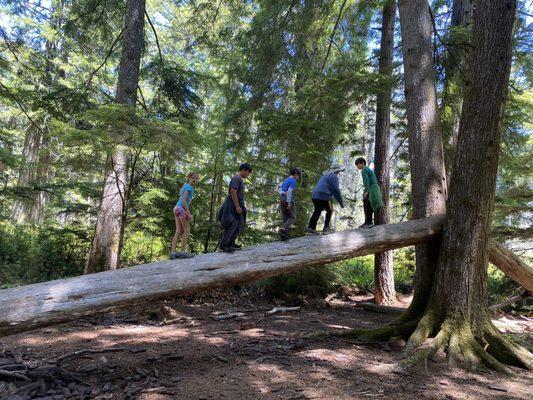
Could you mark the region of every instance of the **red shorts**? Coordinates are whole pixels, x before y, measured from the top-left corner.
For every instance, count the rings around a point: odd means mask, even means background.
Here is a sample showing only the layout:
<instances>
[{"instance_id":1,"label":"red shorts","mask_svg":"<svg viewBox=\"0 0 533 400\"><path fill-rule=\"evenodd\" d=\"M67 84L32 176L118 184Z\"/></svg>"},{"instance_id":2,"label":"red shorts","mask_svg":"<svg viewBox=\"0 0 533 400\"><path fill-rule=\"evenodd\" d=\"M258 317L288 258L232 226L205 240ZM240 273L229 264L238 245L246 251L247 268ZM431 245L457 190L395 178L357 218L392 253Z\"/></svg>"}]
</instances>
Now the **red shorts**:
<instances>
[{"instance_id":1,"label":"red shorts","mask_svg":"<svg viewBox=\"0 0 533 400\"><path fill-rule=\"evenodd\" d=\"M173 210L175 215L176 216L183 219L188 220L189 220L189 216L188 214L183 207L179 206L175 206Z\"/></svg>"}]
</instances>

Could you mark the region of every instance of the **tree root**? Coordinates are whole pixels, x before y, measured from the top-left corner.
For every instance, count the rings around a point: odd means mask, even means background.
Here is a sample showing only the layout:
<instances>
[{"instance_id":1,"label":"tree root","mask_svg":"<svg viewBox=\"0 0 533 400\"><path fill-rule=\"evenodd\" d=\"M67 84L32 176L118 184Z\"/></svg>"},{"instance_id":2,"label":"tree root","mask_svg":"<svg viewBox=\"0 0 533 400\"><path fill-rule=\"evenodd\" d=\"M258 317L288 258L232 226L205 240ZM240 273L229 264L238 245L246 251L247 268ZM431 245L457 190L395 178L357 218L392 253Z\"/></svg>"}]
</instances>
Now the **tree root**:
<instances>
[{"instance_id":1,"label":"tree root","mask_svg":"<svg viewBox=\"0 0 533 400\"><path fill-rule=\"evenodd\" d=\"M407 322L397 325L390 324L382 327L370 329L353 329L342 331L338 331L322 332L321 337L329 336L330 337L337 337L350 339L354 339L367 342L377 342L400 338L407 339L416 327L419 321L410 321L412 322Z\"/></svg>"},{"instance_id":2,"label":"tree root","mask_svg":"<svg viewBox=\"0 0 533 400\"><path fill-rule=\"evenodd\" d=\"M482 330L485 343L475 337L468 322L446 319L442 324L437 324L432 312L427 312L421 320L408 342L405 351L406 358L400 362L400 367L405 368L413 367L422 363L427 367L427 362L438 352L444 352L447 356L448 367L463 366L472 371L476 371L481 365L511 375L511 371L505 364L512 365L528 369L532 369L533 356L525 349L515 344L500 334L489 321Z\"/></svg>"}]
</instances>

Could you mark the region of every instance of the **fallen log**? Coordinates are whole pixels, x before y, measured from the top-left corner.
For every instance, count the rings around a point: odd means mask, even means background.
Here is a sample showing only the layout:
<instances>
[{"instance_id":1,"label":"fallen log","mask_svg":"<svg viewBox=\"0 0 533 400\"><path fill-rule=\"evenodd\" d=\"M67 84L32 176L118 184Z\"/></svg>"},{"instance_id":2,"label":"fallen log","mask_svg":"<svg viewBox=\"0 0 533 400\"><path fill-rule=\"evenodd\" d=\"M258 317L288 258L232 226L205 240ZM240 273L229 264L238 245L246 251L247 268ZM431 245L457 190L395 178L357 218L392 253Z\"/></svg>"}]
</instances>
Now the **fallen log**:
<instances>
[{"instance_id":1,"label":"fallen log","mask_svg":"<svg viewBox=\"0 0 533 400\"><path fill-rule=\"evenodd\" d=\"M533 267L527 264L516 255L501 244L491 238L489 245L489 261L511 279L519 284L530 293L533 293Z\"/></svg>"},{"instance_id":2,"label":"fallen log","mask_svg":"<svg viewBox=\"0 0 533 400\"><path fill-rule=\"evenodd\" d=\"M297 238L286 242L275 242L248 248L233 254L217 253L204 254L192 259L162 261L138 266L77 277L0 290L0 336L12 334L76 319L120 307L149 302L171 296L185 294L207 289L230 286L241 283L253 281L300 270L307 267L324 265L333 262L418 244L439 237L445 219L442 215L423 219L387 225L380 225L370 229L359 229L322 236ZM505 269L532 268L509 254L508 250L500 245L496 262L505 262ZM530 272L513 274L519 279L530 279ZM533 287L531 281L517 281L526 289Z\"/></svg>"},{"instance_id":3,"label":"fallen log","mask_svg":"<svg viewBox=\"0 0 533 400\"><path fill-rule=\"evenodd\" d=\"M306 267L322 265L337 261L417 244L439 236L442 228L444 215L389 225L382 225L369 229L350 230L323 236L297 238L284 242L277 242L251 247L232 254L220 253L203 254L192 259L162 261L128 268L0 290L0 336L7 335L80 318L119 307L212 288L230 286L299 270Z\"/></svg>"}]
</instances>

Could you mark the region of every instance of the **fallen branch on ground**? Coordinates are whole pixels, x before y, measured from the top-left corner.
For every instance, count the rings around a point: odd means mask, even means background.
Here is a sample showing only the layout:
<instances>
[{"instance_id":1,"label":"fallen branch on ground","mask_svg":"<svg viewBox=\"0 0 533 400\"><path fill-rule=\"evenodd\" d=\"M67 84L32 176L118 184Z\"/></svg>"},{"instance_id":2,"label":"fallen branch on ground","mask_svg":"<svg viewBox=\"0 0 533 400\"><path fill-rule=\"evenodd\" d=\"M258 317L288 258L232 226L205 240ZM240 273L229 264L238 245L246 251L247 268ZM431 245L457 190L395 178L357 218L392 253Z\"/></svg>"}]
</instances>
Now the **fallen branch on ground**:
<instances>
[{"instance_id":1,"label":"fallen branch on ground","mask_svg":"<svg viewBox=\"0 0 533 400\"><path fill-rule=\"evenodd\" d=\"M268 311L264 314L268 315L271 315L282 312L296 311L300 311L301 307L297 306L298 307L275 307L269 311Z\"/></svg>"}]
</instances>

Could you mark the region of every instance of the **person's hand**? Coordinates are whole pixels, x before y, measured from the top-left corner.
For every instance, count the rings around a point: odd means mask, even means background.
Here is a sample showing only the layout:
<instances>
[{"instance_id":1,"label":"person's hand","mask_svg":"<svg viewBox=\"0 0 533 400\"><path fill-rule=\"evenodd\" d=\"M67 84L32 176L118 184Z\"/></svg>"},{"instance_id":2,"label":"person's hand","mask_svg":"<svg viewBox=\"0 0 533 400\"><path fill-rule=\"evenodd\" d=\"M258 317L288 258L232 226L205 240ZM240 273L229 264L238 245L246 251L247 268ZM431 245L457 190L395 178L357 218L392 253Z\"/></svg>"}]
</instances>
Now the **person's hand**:
<instances>
[{"instance_id":1,"label":"person's hand","mask_svg":"<svg viewBox=\"0 0 533 400\"><path fill-rule=\"evenodd\" d=\"M241 207L239 206L237 206L236 209L237 214L240 215L244 212L243 211Z\"/></svg>"},{"instance_id":2,"label":"person's hand","mask_svg":"<svg viewBox=\"0 0 533 400\"><path fill-rule=\"evenodd\" d=\"M285 207L289 210L293 209L292 208L292 207L291 203L287 203L287 207Z\"/></svg>"},{"instance_id":3,"label":"person's hand","mask_svg":"<svg viewBox=\"0 0 533 400\"><path fill-rule=\"evenodd\" d=\"M366 200L368 197L368 192L365 191L363 195L363 200Z\"/></svg>"},{"instance_id":4,"label":"person's hand","mask_svg":"<svg viewBox=\"0 0 533 400\"><path fill-rule=\"evenodd\" d=\"M189 220L193 219L192 218L192 215L188 210L187 215Z\"/></svg>"}]
</instances>

